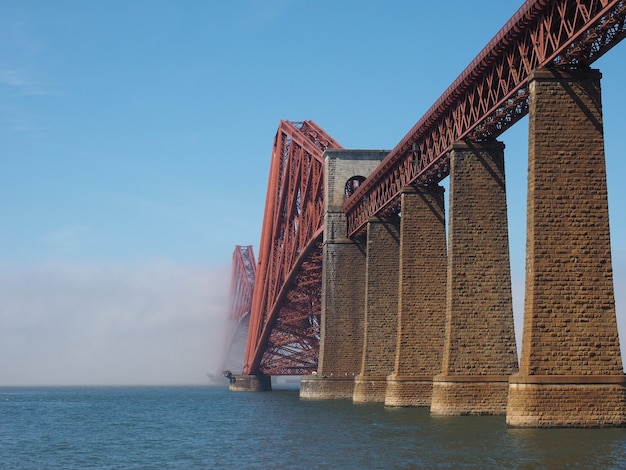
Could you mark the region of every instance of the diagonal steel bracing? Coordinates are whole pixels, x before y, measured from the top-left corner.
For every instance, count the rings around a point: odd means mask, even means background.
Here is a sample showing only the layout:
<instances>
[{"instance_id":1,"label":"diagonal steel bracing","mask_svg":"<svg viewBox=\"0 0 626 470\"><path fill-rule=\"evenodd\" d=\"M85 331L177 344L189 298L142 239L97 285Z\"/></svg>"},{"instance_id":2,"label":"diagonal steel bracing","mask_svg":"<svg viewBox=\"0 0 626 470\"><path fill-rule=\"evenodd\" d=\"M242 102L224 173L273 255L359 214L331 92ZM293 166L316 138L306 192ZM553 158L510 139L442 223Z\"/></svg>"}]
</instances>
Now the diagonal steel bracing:
<instances>
[{"instance_id":1,"label":"diagonal steel bracing","mask_svg":"<svg viewBox=\"0 0 626 470\"><path fill-rule=\"evenodd\" d=\"M528 76L533 69L547 67L587 67L626 36L626 0L528 0L524 4L408 133L344 205L351 236L365 230L368 218L396 210L402 188L410 184L426 184L440 181L449 174L449 149L455 141L466 139L477 141L494 139L528 113Z\"/></svg>"},{"instance_id":2,"label":"diagonal steel bracing","mask_svg":"<svg viewBox=\"0 0 626 470\"><path fill-rule=\"evenodd\" d=\"M493 140L528 113L528 78L532 70L545 67L587 67L626 36L626 0L527 0L522 6L391 152L378 168L355 191L344 205L350 237L364 232L368 218L397 210L401 189L411 184L427 184L440 181L449 174L449 150L455 141L466 139L476 141ZM274 143L256 279L254 288L244 374L293 375L306 374L316 370L319 345L321 270L321 236L323 229L323 150L342 147L312 121L297 123L281 121Z\"/></svg>"},{"instance_id":3,"label":"diagonal steel bracing","mask_svg":"<svg viewBox=\"0 0 626 470\"><path fill-rule=\"evenodd\" d=\"M321 268L321 243L324 210L323 171L324 165L322 154L328 148L342 147L311 120L298 123L281 121L274 142L260 247L260 251L252 304L251 317L243 374L290 375L302 375L316 370L319 351Z\"/></svg>"},{"instance_id":4,"label":"diagonal steel bracing","mask_svg":"<svg viewBox=\"0 0 626 470\"><path fill-rule=\"evenodd\" d=\"M256 263L252 246L236 246L233 253L231 269L230 291L229 296L230 302L228 311L226 341L224 342L225 350L222 357L220 374L227 366L227 364L240 362L243 367L243 358L238 351L233 350L239 346L235 338L238 329L242 323L245 317L249 316L252 303L252 298L256 269Z\"/></svg>"}]
</instances>

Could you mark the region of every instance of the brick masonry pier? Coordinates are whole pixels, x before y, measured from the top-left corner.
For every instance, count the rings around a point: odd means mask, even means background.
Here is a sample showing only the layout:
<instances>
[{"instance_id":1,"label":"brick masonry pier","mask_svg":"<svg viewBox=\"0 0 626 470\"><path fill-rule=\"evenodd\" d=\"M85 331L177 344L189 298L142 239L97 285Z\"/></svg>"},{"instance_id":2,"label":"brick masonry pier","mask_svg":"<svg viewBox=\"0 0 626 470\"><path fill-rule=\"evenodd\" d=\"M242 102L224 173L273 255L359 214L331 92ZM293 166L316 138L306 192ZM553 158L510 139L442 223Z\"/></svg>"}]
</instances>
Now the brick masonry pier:
<instances>
[{"instance_id":1,"label":"brick masonry pier","mask_svg":"<svg viewBox=\"0 0 626 470\"><path fill-rule=\"evenodd\" d=\"M616 320L612 271L600 82L601 74L596 70L561 72L536 69L530 76L528 205L527 212L526 282L522 350L519 374L510 378L507 424L520 427L590 427L626 425L626 392Z\"/></svg>"},{"instance_id":2,"label":"brick masonry pier","mask_svg":"<svg viewBox=\"0 0 626 470\"><path fill-rule=\"evenodd\" d=\"M393 374L387 377L387 387L385 397L385 406L431 406L433 376L440 373L444 338L446 299L447 255L444 201L444 189L437 185L422 187L407 187L402 190L401 207L398 318L398 327Z\"/></svg>"},{"instance_id":3,"label":"brick masonry pier","mask_svg":"<svg viewBox=\"0 0 626 470\"><path fill-rule=\"evenodd\" d=\"M508 377L517 371L517 353L514 333L505 188L503 143L498 142L474 143L456 142L451 151L448 254L447 301L442 373L434 377L431 410L434 415L506 414Z\"/></svg>"},{"instance_id":4,"label":"brick masonry pier","mask_svg":"<svg viewBox=\"0 0 626 470\"><path fill-rule=\"evenodd\" d=\"M355 177L367 177L389 152L377 150L326 150L324 176L325 203L322 280L321 323L321 340L317 374L302 377L299 397L313 399L352 399L354 391L354 377L361 372L365 308L366 264L366 248L363 240L347 238L347 223L342 207L346 193L346 184Z\"/></svg>"}]
</instances>

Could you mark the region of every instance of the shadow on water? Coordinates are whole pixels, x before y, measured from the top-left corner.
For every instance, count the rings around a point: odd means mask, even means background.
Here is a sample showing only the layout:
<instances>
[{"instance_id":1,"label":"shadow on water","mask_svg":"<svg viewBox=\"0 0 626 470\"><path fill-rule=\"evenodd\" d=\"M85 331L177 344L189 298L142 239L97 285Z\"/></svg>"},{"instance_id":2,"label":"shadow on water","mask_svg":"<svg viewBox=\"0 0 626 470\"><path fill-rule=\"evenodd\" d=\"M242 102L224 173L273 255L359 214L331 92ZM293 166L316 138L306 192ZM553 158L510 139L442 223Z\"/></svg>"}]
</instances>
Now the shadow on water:
<instances>
[{"instance_id":1,"label":"shadow on water","mask_svg":"<svg viewBox=\"0 0 626 470\"><path fill-rule=\"evenodd\" d=\"M626 428L590 429L515 429L506 427L505 416L431 417L428 408L390 408L377 404L354 404L349 401L301 401L297 404L308 418L303 421L306 436L299 436L314 448L320 450L312 464L313 468L396 468L401 469L436 468L482 468L539 469L592 468L615 469L626 468Z\"/></svg>"}]
</instances>

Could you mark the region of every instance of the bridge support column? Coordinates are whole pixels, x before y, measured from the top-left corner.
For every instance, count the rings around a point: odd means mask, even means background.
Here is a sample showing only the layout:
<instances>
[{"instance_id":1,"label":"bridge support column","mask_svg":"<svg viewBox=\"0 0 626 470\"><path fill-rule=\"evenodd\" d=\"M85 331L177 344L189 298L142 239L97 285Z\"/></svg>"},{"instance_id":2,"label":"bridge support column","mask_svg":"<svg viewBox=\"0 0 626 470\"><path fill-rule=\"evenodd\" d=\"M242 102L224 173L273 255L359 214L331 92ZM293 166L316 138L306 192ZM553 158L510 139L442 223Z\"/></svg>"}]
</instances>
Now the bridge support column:
<instances>
[{"instance_id":1,"label":"bridge support column","mask_svg":"<svg viewBox=\"0 0 626 470\"><path fill-rule=\"evenodd\" d=\"M386 406L431 406L433 376L440 373L444 338L446 301L447 254L444 199L444 189L437 185L424 187L407 187L402 191L401 202L399 296L398 311L398 329L394 373L387 377Z\"/></svg>"},{"instance_id":2,"label":"bridge support column","mask_svg":"<svg viewBox=\"0 0 626 470\"><path fill-rule=\"evenodd\" d=\"M501 142L470 143L458 142L453 145L451 154L449 218L447 300L445 337L441 375L434 376L431 415L505 414L506 410L509 376L517 371L517 353L515 341L512 302L503 152L504 146Z\"/></svg>"},{"instance_id":3,"label":"bridge support column","mask_svg":"<svg viewBox=\"0 0 626 470\"><path fill-rule=\"evenodd\" d=\"M399 262L399 217L393 214L384 218L375 217L369 220L367 228L367 253L365 307L365 324L362 362L360 374L355 378L353 399L354 403L375 402L385 402L387 376L393 372L397 339L398 290Z\"/></svg>"},{"instance_id":4,"label":"bridge support column","mask_svg":"<svg viewBox=\"0 0 626 470\"><path fill-rule=\"evenodd\" d=\"M266 375L232 375L230 378L229 391L271 391L271 377Z\"/></svg>"},{"instance_id":5,"label":"bridge support column","mask_svg":"<svg viewBox=\"0 0 626 470\"><path fill-rule=\"evenodd\" d=\"M347 222L342 208L346 193L353 183L365 178L375 169L388 152L384 151L352 150L328 150L324 153L325 163L324 186L325 196L324 236L322 268L321 333L320 351L317 374L303 377L300 386L300 397L310 399L352 399L354 390L354 377L361 369L365 307L366 263L365 245L362 240L347 238Z\"/></svg>"},{"instance_id":6,"label":"bridge support column","mask_svg":"<svg viewBox=\"0 0 626 470\"><path fill-rule=\"evenodd\" d=\"M325 242L323 247L321 344L317 375L302 377L300 388L300 398L323 399L352 399L355 376L359 370L362 355L366 260L364 246L347 238Z\"/></svg>"},{"instance_id":7,"label":"bridge support column","mask_svg":"<svg viewBox=\"0 0 626 470\"><path fill-rule=\"evenodd\" d=\"M522 427L583 427L620 426L626 424L626 390L617 329L612 272L600 82L601 74L596 69L567 72L536 70L530 75L529 154L526 282L522 350L519 374L510 378L507 425Z\"/></svg>"}]
</instances>

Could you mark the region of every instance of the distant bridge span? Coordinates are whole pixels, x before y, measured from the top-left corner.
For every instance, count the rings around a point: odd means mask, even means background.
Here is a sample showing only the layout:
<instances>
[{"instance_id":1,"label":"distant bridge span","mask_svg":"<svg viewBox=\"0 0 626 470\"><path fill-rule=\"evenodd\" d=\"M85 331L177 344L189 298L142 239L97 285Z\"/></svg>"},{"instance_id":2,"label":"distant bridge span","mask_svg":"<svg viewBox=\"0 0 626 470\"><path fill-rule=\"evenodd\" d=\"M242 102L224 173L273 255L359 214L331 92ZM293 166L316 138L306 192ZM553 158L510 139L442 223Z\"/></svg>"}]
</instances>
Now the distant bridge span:
<instances>
[{"instance_id":1,"label":"distant bridge span","mask_svg":"<svg viewBox=\"0 0 626 470\"><path fill-rule=\"evenodd\" d=\"M587 68L626 36L626 2L622 0L527 0L513 16L391 152L374 172L358 186L342 207L348 219L348 236L354 237L364 233L368 218L398 212L402 187L437 183L450 174L449 151L455 141L492 141L527 114L529 105L528 79L532 71L539 68L575 69ZM320 332L321 240L324 229L323 152L328 149L342 149L337 142L311 120L299 123L281 121L274 142L254 290L250 306L250 324L243 368L243 375L300 375L313 373L317 367Z\"/></svg>"},{"instance_id":2,"label":"distant bridge span","mask_svg":"<svg viewBox=\"0 0 626 470\"><path fill-rule=\"evenodd\" d=\"M223 344L224 348L223 355L219 365L218 375L223 373L227 375L231 371L240 372L245 353L254 285L256 274L256 262L252 246L236 246L232 259L229 302L226 336Z\"/></svg>"}]
</instances>

